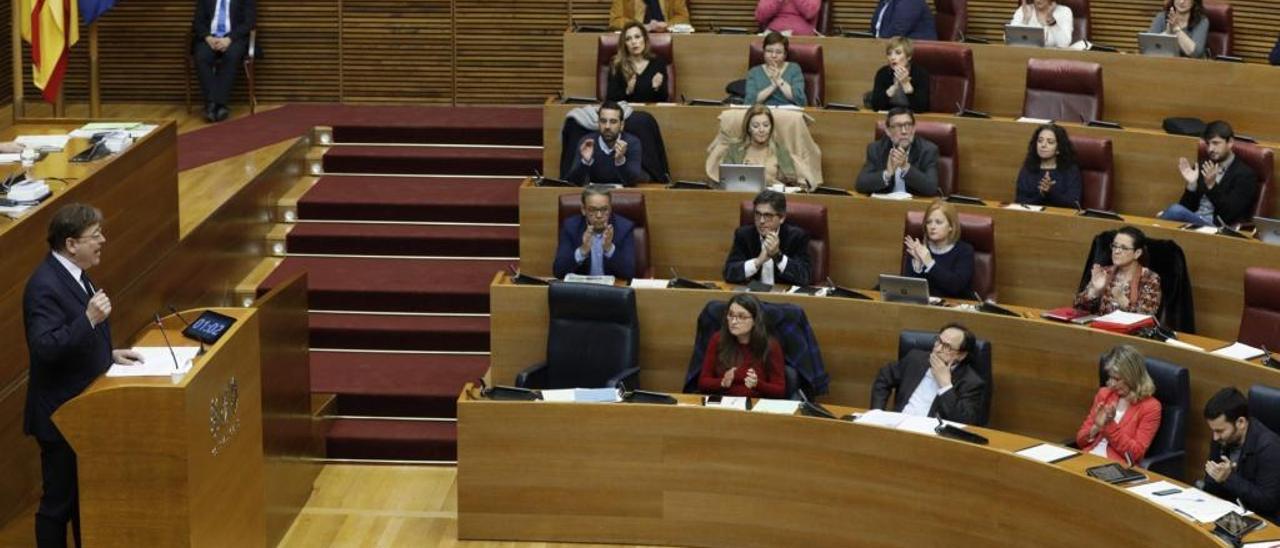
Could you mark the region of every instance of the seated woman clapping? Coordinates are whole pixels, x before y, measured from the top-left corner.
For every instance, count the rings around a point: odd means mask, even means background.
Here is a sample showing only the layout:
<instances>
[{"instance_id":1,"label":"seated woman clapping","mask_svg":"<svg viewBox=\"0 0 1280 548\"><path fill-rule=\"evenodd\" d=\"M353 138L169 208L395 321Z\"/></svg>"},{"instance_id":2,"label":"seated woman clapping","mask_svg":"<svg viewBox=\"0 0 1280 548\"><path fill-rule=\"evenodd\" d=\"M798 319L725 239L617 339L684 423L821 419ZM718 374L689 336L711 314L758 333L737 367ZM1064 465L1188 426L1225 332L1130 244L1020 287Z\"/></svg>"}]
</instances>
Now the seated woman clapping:
<instances>
[{"instance_id":1,"label":"seated woman clapping","mask_svg":"<svg viewBox=\"0 0 1280 548\"><path fill-rule=\"evenodd\" d=\"M607 100L618 102L622 101L640 103L664 102L668 100L667 64L663 59L650 51L649 36L643 25L637 21L630 21L621 32L621 45L617 49L610 65L607 89Z\"/></svg>"},{"instance_id":2,"label":"seated woman clapping","mask_svg":"<svg viewBox=\"0 0 1280 548\"><path fill-rule=\"evenodd\" d=\"M780 342L769 334L760 302L753 296L745 293L733 296L726 307L720 330L712 336L708 344L698 381L698 389L700 393L739 396L779 398L784 397L786 388L783 357Z\"/></svg>"},{"instance_id":3,"label":"seated woman clapping","mask_svg":"<svg viewBox=\"0 0 1280 548\"><path fill-rule=\"evenodd\" d=\"M1154 396L1155 386L1146 369L1144 357L1135 347L1122 345L1109 350L1103 357L1104 368L1108 376L1106 384L1097 391L1089 412L1077 432L1076 442L1082 450L1123 463L1138 463L1144 456L1160 426L1162 405Z\"/></svg>"},{"instance_id":4,"label":"seated woman clapping","mask_svg":"<svg viewBox=\"0 0 1280 548\"><path fill-rule=\"evenodd\" d=\"M1146 237L1138 228L1126 226L1118 230L1111 244L1112 266L1092 264L1089 284L1075 297L1074 308L1095 314L1104 315L1118 310L1140 314L1155 315L1159 309L1161 301L1161 282L1158 274L1141 265L1139 260L1146 251Z\"/></svg>"}]
</instances>

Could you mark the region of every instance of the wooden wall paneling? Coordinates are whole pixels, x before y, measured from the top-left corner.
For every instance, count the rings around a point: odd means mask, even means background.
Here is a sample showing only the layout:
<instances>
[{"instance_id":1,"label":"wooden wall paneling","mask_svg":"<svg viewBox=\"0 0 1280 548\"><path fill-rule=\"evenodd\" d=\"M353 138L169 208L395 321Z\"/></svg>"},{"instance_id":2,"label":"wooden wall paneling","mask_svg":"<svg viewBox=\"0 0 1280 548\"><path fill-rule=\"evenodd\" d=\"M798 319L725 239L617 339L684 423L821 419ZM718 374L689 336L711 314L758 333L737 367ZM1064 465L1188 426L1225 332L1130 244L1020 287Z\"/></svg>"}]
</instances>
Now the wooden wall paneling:
<instances>
[{"instance_id":1,"label":"wooden wall paneling","mask_svg":"<svg viewBox=\"0 0 1280 548\"><path fill-rule=\"evenodd\" d=\"M408 1L400 0L342 0L341 5L341 52L343 101L362 103L451 103L453 82L450 32L451 0Z\"/></svg>"},{"instance_id":2,"label":"wooden wall paneling","mask_svg":"<svg viewBox=\"0 0 1280 548\"><path fill-rule=\"evenodd\" d=\"M317 101L330 102L340 101L341 58L339 44L340 0L310 0L306 2L258 2L258 32L259 56L256 62L256 94L260 102ZM247 93L247 86L242 82L237 84L237 94Z\"/></svg>"},{"instance_id":3,"label":"wooden wall paneling","mask_svg":"<svg viewBox=\"0 0 1280 548\"><path fill-rule=\"evenodd\" d=\"M517 103L537 103L560 90L562 81L556 76L561 69L562 32L570 26L568 6L564 1L550 0L507 1L497 2L456 2L455 30L457 43L457 102L473 104Z\"/></svg>"}]
</instances>

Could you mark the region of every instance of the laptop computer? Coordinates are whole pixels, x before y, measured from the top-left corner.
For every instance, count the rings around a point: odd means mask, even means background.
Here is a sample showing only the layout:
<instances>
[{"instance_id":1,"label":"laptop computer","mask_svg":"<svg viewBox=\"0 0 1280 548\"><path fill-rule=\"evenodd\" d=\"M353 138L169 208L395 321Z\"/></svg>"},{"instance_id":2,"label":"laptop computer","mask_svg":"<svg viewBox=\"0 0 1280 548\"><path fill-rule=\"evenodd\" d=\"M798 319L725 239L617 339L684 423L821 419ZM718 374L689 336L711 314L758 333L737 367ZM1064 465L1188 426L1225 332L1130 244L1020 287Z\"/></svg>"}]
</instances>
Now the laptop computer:
<instances>
[{"instance_id":1,"label":"laptop computer","mask_svg":"<svg viewBox=\"0 0 1280 548\"><path fill-rule=\"evenodd\" d=\"M1263 217L1254 217L1253 222L1257 231L1256 235L1259 240L1265 243L1276 245L1280 245L1280 219L1276 219Z\"/></svg>"},{"instance_id":2,"label":"laptop computer","mask_svg":"<svg viewBox=\"0 0 1280 548\"><path fill-rule=\"evenodd\" d=\"M1045 32L1043 28L1039 27L1014 25L1010 24L1005 26L1004 30L1005 40L1005 44L1011 46L1036 47L1041 48L1045 47Z\"/></svg>"},{"instance_id":3,"label":"laptop computer","mask_svg":"<svg viewBox=\"0 0 1280 548\"><path fill-rule=\"evenodd\" d=\"M884 274L880 274L879 279L879 286L882 300L889 302L901 302L926 305L929 303L929 291L927 279Z\"/></svg>"},{"instance_id":4,"label":"laptop computer","mask_svg":"<svg viewBox=\"0 0 1280 548\"><path fill-rule=\"evenodd\" d=\"M757 193L765 189L765 167L761 165L733 164L720 164L720 182L724 190L733 191Z\"/></svg>"},{"instance_id":5,"label":"laptop computer","mask_svg":"<svg viewBox=\"0 0 1280 548\"><path fill-rule=\"evenodd\" d=\"M1141 54L1150 56L1167 57L1176 57L1180 55L1180 48L1176 36L1162 33L1138 33L1138 39L1139 49Z\"/></svg>"}]
</instances>

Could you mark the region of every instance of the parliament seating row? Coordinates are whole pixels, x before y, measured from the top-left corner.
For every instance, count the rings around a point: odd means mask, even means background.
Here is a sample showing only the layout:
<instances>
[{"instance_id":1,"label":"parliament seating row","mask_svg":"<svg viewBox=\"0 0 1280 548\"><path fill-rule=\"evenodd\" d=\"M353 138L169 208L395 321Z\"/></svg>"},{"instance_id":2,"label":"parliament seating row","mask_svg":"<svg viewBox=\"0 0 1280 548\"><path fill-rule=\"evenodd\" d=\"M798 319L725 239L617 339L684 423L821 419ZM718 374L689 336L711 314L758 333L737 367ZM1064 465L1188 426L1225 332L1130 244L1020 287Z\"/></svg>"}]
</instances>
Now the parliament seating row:
<instances>
[{"instance_id":1,"label":"parliament seating row","mask_svg":"<svg viewBox=\"0 0 1280 548\"><path fill-rule=\"evenodd\" d=\"M1106 118L1127 127L1158 128L1167 117L1192 116L1207 120L1223 119L1233 123L1239 132L1266 142L1280 141L1280 130L1272 121L1274 112L1257 101L1280 85L1280 72L1269 66L1178 58L1160 58L1089 51L1005 47L992 44L955 44L919 42L918 46L970 50L974 65L973 109L1008 117L1021 115L1025 98L1027 64L1029 59L1063 59L1101 64L1108 81L1102 97ZM669 36L672 62L679 67L680 95L702 99L723 97L725 84L743 77L747 70L749 45L759 38L747 36L694 34ZM792 37L792 47L805 44L821 45L824 53L823 94L827 102L859 104L875 73L884 63L884 44L879 40L818 37ZM572 96L596 96L600 35L569 32L563 36L564 94ZM1170 74L1177 74L1181 80L1223 82L1224 86L1182 86L1169 90ZM940 110L955 112L954 103L938 106Z\"/></svg>"},{"instance_id":2,"label":"parliament seating row","mask_svg":"<svg viewBox=\"0 0 1280 548\"><path fill-rule=\"evenodd\" d=\"M1067 124L1084 182L1081 207L1150 217L1181 198L1182 184L1175 166L1179 157L1207 159L1206 150L1200 139L1139 130L1120 131ZM994 200L1011 199L1033 125L1007 120L927 115L917 117L916 134L939 146L939 187L944 195L961 194ZM867 112L838 112L806 109L811 135L823 152L823 173L826 186L850 189L865 158L862 152L867 144L884 136L884 115ZM705 179L706 145L715 135L720 109L702 106L648 105L635 107L652 115L663 131L669 173L677 179ZM1274 150L1237 139L1232 151L1260 175L1261 190L1253 214L1270 218L1276 210ZM548 103L544 108L544 174L558 176L563 145L558 132L572 106Z\"/></svg>"}]
</instances>

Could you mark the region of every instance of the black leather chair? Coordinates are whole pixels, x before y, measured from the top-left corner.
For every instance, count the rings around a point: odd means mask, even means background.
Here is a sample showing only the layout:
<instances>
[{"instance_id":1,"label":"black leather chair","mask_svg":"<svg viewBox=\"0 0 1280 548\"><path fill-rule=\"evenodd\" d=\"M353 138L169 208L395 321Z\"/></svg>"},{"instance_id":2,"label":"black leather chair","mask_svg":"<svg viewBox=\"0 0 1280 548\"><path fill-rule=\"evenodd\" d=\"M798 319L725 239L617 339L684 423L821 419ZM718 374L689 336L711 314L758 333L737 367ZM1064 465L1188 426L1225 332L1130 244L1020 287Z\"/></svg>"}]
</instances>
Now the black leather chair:
<instances>
[{"instance_id":1,"label":"black leather chair","mask_svg":"<svg viewBox=\"0 0 1280 548\"><path fill-rule=\"evenodd\" d=\"M1162 408L1161 425L1138 466L1182 481L1185 457L1185 436L1190 406L1189 372L1186 368L1156 358L1146 357L1145 362L1147 370L1155 385L1155 397L1160 401ZM1100 357L1099 366L1099 386L1104 385L1109 377Z\"/></svg>"},{"instance_id":2,"label":"black leather chair","mask_svg":"<svg viewBox=\"0 0 1280 548\"><path fill-rule=\"evenodd\" d=\"M1248 413L1251 418L1256 418L1274 432L1280 431L1280 389L1260 384L1256 384L1250 387L1248 394Z\"/></svg>"},{"instance_id":3,"label":"black leather chair","mask_svg":"<svg viewBox=\"0 0 1280 548\"><path fill-rule=\"evenodd\" d=\"M1155 316L1163 326L1183 333L1195 333L1195 314L1190 275L1185 255L1175 240L1147 238L1147 251L1138 261L1160 276L1162 297L1160 307ZM1109 229L1095 236L1088 259L1084 264L1080 282L1077 287L1077 292L1084 290L1091 277L1091 266L1095 263L1105 266L1111 265L1110 245L1117 231Z\"/></svg>"},{"instance_id":4,"label":"black leather chair","mask_svg":"<svg viewBox=\"0 0 1280 548\"><path fill-rule=\"evenodd\" d=\"M550 321L547 343L547 359L524 370L516 376L515 383L518 387L543 389L616 387L621 381L629 389L638 388L639 325L633 289L599 285L557 282L549 286L549 305Z\"/></svg>"},{"instance_id":5,"label":"black leather chair","mask_svg":"<svg viewBox=\"0 0 1280 548\"><path fill-rule=\"evenodd\" d=\"M983 398L983 403L979 413L978 427L988 425L992 398L994 391L994 381L992 371L992 353L990 341L978 338L971 359L972 366L986 384L986 391ZM929 353L939 332L933 331L905 330L900 333L898 349L898 359L902 360L911 350L922 350Z\"/></svg>"}]
</instances>

